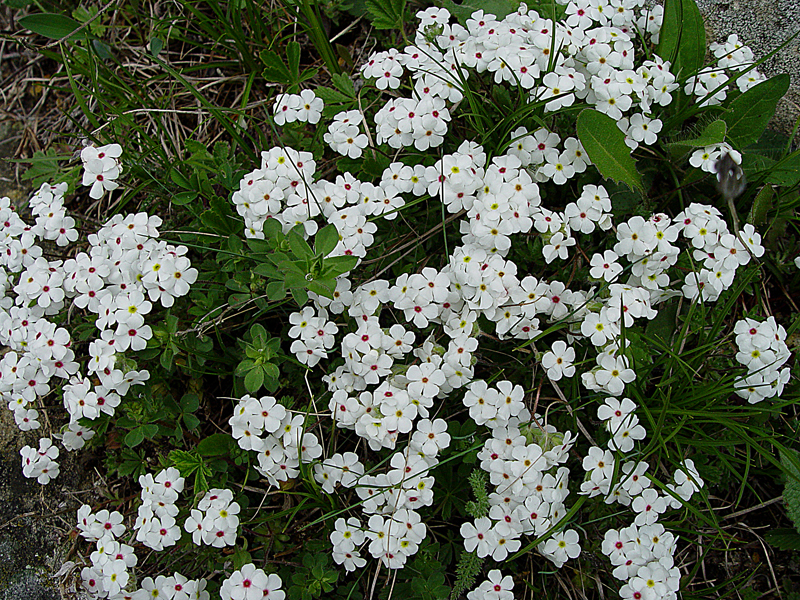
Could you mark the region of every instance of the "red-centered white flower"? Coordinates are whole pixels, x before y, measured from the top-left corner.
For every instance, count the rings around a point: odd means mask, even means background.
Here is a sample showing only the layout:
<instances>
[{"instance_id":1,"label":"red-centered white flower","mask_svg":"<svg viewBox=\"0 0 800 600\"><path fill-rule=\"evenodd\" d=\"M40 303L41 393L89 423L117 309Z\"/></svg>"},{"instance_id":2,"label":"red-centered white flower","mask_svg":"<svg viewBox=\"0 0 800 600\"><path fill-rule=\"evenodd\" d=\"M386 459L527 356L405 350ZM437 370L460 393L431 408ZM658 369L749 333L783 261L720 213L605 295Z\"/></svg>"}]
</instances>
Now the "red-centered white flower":
<instances>
[{"instance_id":1,"label":"red-centered white flower","mask_svg":"<svg viewBox=\"0 0 800 600\"><path fill-rule=\"evenodd\" d=\"M479 557L483 558L491 553L496 545L495 533L492 529L492 521L487 517L477 518L474 524L468 523L461 524L460 532L464 540L465 549L469 552L475 551Z\"/></svg>"}]
</instances>

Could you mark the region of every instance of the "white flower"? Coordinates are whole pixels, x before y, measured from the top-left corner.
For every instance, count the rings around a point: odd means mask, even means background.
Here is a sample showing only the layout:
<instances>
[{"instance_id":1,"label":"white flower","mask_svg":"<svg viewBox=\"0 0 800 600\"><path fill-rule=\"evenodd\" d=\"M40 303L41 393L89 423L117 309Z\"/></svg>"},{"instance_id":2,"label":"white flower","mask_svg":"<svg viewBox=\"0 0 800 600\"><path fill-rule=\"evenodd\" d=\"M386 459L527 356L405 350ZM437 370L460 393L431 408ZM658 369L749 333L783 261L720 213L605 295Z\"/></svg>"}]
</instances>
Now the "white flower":
<instances>
[{"instance_id":1,"label":"white flower","mask_svg":"<svg viewBox=\"0 0 800 600\"><path fill-rule=\"evenodd\" d=\"M575 358L575 351L562 340L554 341L551 351L546 352L542 357L542 365L547 371L547 376L553 381L557 381L564 377L571 377L575 372L575 368L572 364Z\"/></svg>"}]
</instances>

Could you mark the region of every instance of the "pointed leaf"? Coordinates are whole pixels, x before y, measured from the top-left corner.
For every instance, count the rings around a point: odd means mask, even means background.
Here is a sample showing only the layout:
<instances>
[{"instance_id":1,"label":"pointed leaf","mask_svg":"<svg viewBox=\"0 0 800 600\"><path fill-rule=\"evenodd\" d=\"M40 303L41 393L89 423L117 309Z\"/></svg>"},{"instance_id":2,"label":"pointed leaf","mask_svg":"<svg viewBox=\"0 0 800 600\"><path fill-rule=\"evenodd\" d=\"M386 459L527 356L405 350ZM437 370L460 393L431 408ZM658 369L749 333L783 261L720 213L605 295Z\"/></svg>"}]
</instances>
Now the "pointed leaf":
<instances>
[{"instance_id":1,"label":"pointed leaf","mask_svg":"<svg viewBox=\"0 0 800 600\"><path fill-rule=\"evenodd\" d=\"M315 246L315 251L317 256L326 256L334 250L339 241L339 233L335 225L329 224L317 232L314 242Z\"/></svg>"},{"instance_id":2,"label":"pointed leaf","mask_svg":"<svg viewBox=\"0 0 800 600\"><path fill-rule=\"evenodd\" d=\"M739 148L743 148L756 142L775 113L777 102L787 93L790 83L790 77L786 74L781 74L760 83L745 92L731 102L729 106L729 111L723 118L728 125L728 138L732 144Z\"/></svg>"},{"instance_id":3,"label":"pointed leaf","mask_svg":"<svg viewBox=\"0 0 800 600\"><path fill-rule=\"evenodd\" d=\"M625 143L625 135L617 126L615 120L607 115L592 109L586 109L579 114L577 121L577 135L592 162L604 178L622 182L633 188L642 191L641 175L636 169L635 161L630 155L631 150Z\"/></svg>"},{"instance_id":4,"label":"pointed leaf","mask_svg":"<svg viewBox=\"0 0 800 600\"><path fill-rule=\"evenodd\" d=\"M40 13L19 18L17 22L22 28L27 29L37 34L51 39L58 40L65 38L73 39L75 36L71 34L81 27L81 23L67 16L54 13Z\"/></svg>"},{"instance_id":5,"label":"pointed leaf","mask_svg":"<svg viewBox=\"0 0 800 600\"><path fill-rule=\"evenodd\" d=\"M310 260L316 255L307 242L299 232L302 229L303 225L298 225L290 231L287 237L290 248L297 259Z\"/></svg>"},{"instance_id":6,"label":"pointed leaf","mask_svg":"<svg viewBox=\"0 0 800 600\"><path fill-rule=\"evenodd\" d=\"M674 142L667 144L670 147L688 147L695 148L704 147L724 142L727 129L727 125L725 121L721 120L716 120L709 124L698 137Z\"/></svg>"},{"instance_id":7,"label":"pointed leaf","mask_svg":"<svg viewBox=\"0 0 800 600\"><path fill-rule=\"evenodd\" d=\"M293 79L293 80L297 80L299 75L300 55L301 50L300 45L297 41L293 40L287 44L287 53L289 72Z\"/></svg>"}]
</instances>

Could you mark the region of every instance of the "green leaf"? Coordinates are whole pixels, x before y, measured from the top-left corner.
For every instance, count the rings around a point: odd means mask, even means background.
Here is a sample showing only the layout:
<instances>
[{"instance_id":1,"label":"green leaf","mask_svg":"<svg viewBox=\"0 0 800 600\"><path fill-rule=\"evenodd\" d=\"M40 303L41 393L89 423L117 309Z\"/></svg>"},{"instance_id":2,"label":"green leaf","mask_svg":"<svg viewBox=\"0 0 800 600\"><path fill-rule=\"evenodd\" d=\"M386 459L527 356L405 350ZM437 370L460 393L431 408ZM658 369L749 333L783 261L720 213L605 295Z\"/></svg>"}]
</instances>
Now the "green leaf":
<instances>
[{"instance_id":1,"label":"green leaf","mask_svg":"<svg viewBox=\"0 0 800 600\"><path fill-rule=\"evenodd\" d=\"M300 45L297 41L293 40L288 42L286 50L287 54L289 70L290 74L295 82L299 77L300 54L301 50Z\"/></svg>"},{"instance_id":2,"label":"green leaf","mask_svg":"<svg viewBox=\"0 0 800 600\"><path fill-rule=\"evenodd\" d=\"M125 445L131 448L135 447L143 441L145 437L144 431L142 427L137 427L129 432L125 437L124 440Z\"/></svg>"},{"instance_id":3,"label":"green leaf","mask_svg":"<svg viewBox=\"0 0 800 600\"><path fill-rule=\"evenodd\" d=\"M725 121L721 120L715 120L706 127L698 137L669 143L666 145L669 147L689 147L693 148L704 147L724 142L727 130L727 125Z\"/></svg>"},{"instance_id":4,"label":"green leaf","mask_svg":"<svg viewBox=\"0 0 800 600\"><path fill-rule=\"evenodd\" d=\"M262 62L265 66L263 71L263 75L267 81L275 83L281 83L287 85L292 84L292 77L290 72L281 58L273 50L263 50L259 55Z\"/></svg>"},{"instance_id":5,"label":"green leaf","mask_svg":"<svg viewBox=\"0 0 800 600\"><path fill-rule=\"evenodd\" d=\"M800 151L796 151L785 159L779 161L770 171L765 182L786 187L792 187L800 183Z\"/></svg>"},{"instance_id":6,"label":"green leaf","mask_svg":"<svg viewBox=\"0 0 800 600\"><path fill-rule=\"evenodd\" d=\"M258 391L263 386L264 378L264 374L262 368L252 368L245 376L244 381L244 385L247 392L252 394Z\"/></svg>"},{"instance_id":7,"label":"green leaf","mask_svg":"<svg viewBox=\"0 0 800 600\"><path fill-rule=\"evenodd\" d=\"M787 93L790 83L790 77L786 74L781 74L760 83L742 94L731 102L729 106L729 111L723 118L728 125L728 139L736 147L743 148L757 141L771 119L774 115L778 101Z\"/></svg>"},{"instance_id":8,"label":"green leaf","mask_svg":"<svg viewBox=\"0 0 800 600\"><path fill-rule=\"evenodd\" d=\"M315 247L315 251L318 256L326 256L331 253L339 242L339 233L335 225L329 224L317 232L314 241Z\"/></svg>"},{"instance_id":9,"label":"green leaf","mask_svg":"<svg viewBox=\"0 0 800 600\"><path fill-rule=\"evenodd\" d=\"M41 13L18 18L17 23L22 27L50 39L59 40L66 38L72 39L74 36L70 35L82 26L79 22L67 16L55 13Z\"/></svg>"},{"instance_id":10,"label":"green leaf","mask_svg":"<svg viewBox=\"0 0 800 600\"><path fill-rule=\"evenodd\" d=\"M366 0L365 4L372 21L373 26L377 29L401 29L403 25L403 13L405 9L406 0Z\"/></svg>"},{"instance_id":11,"label":"green leaf","mask_svg":"<svg viewBox=\"0 0 800 600\"><path fill-rule=\"evenodd\" d=\"M265 377L275 380L279 379L280 373L279 368L275 364L271 363L265 363L262 367Z\"/></svg>"},{"instance_id":12,"label":"green leaf","mask_svg":"<svg viewBox=\"0 0 800 600\"><path fill-rule=\"evenodd\" d=\"M577 135L592 162L604 178L622 182L635 189L642 191L641 175L636 169L635 161L631 156L630 149L625 143L625 134L618 128L614 119L598 111L591 109L581 111L577 119Z\"/></svg>"},{"instance_id":13,"label":"green leaf","mask_svg":"<svg viewBox=\"0 0 800 600\"><path fill-rule=\"evenodd\" d=\"M323 87L314 88L315 95L323 100L326 106L332 104L352 103L352 98L334 89Z\"/></svg>"},{"instance_id":14,"label":"green leaf","mask_svg":"<svg viewBox=\"0 0 800 600\"><path fill-rule=\"evenodd\" d=\"M758 193L754 201L746 221L756 226L763 225L766 221L767 211L773 206L774 191L770 185L766 185Z\"/></svg>"},{"instance_id":15,"label":"green leaf","mask_svg":"<svg viewBox=\"0 0 800 600\"><path fill-rule=\"evenodd\" d=\"M222 433L215 433L201 440L198 444L196 449L200 456L220 456L228 454L231 450L233 438L230 435Z\"/></svg>"},{"instance_id":16,"label":"green leaf","mask_svg":"<svg viewBox=\"0 0 800 600\"><path fill-rule=\"evenodd\" d=\"M183 415L183 420L188 430L192 431L198 427L200 423L200 419L194 415L187 413Z\"/></svg>"},{"instance_id":17,"label":"green leaf","mask_svg":"<svg viewBox=\"0 0 800 600\"><path fill-rule=\"evenodd\" d=\"M659 43L655 53L666 61L674 62L677 49L679 45L682 19L682 0L665 0L664 5L664 10L659 38Z\"/></svg>"},{"instance_id":18,"label":"green leaf","mask_svg":"<svg viewBox=\"0 0 800 600\"><path fill-rule=\"evenodd\" d=\"M157 57L161 52L164 46L164 41L157 37L153 37L150 41L149 49L152 56Z\"/></svg>"},{"instance_id":19,"label":"green leaf","mask_svg":"<svg viewBox=\"0 0 800 600\"><path fill-rule=\"evenodd\" d=\"M348 255L340 256L326 258L323 262L323 270L325 277L337 277L352 270L358 262L358 257Z\"/></svg>"},{"instance_id":20,"label":"green leaf","mask_svg":"<svg viewBox=\"0 0 800 600\"><path fill-rule=\"evenodd\" d=\"M307 242L299 232L303 230L303 225L297 225L291 230L287 236L287 240L292 251L296 258L303 260L308 260L314 258L315 254L314 252ZM338 241L338 232L337 234L337 243Z\"/></svg>"},{"instance_id":21,"label":"green leaf","mask_svg":"<svg viewBox=\"0 0 800 600\"><path fill-rule=\"evenodd\" d=\"M308 283L308 290L324 297L332 299L336 284L336 279L321 279L319 280L313 280Z\"/></svg>"},{"instance_id":22,"label":"green leaf","mask_svg":"<svg viewBox=\"0 0 800 600\"><path fill-rule=\"evenodd\" d=\"M517 0L463 0L461 4L457 4L451 0L447 0L441 5L445 8L464 26L467 20L471 17L472 13L478 10L482 10L487 14L494 14L499 21L518 9L520 2Z\"/></svg>"},{"instance_id":23,"label":"green leaf","mask_svg":"<svg viewBox=\"0 0 800 600\"><path fill-rule=\"evenodd\" d=\"M285 285L283 281L276 281L268 284L266 288L266 293L269 300L274 301L282 300L286 295L287 291Z\"/></svg>"},{"instance_id":24,"label":"green leaf","mask_svg":"<svg viewBox=\"0 0 800 600\"><path fill-rule=\"evenodd\" d=\"M341 73L337 73L332 76L332 82L337 90L349 98L355 100L357 97L353 82L349 76Z\"/></svg>"},{"instance_id":25,"label":"green leaf","mask_svg":"<svg viewBox=\"0 0 800 600\"><path fill-rule=\"evenodd\" d=\"M698 72L703 65L706 47L706 33L704 21L694 0L681 0L682 10L680 37L675 64L671 70L681 77L687 77Z\"/></svg>"},{"instance_id":26,"label":"green leaf","mask_svg":"<svg viewBox=\"0 0 800 600\"><path fill-rule=\"evenodd\" d=\"M800 534L791 529L785 528L781 529L776 529L769 531L765 534L765 540L772 546L785 551L800 551Z\"/></svg>"},{"instance_id":27,"label":"green leaf","mask_svg":"<svg viewBox=\"0 0 800 600\"><path fill-rule=\"evenodd\" d=\"M184 412L191 413L198 409L200 401L197 395L193 393L185 393L180 400L180 404Z\"/></svg>"},{"instance_id":28,"label":"green leaf","mask_svg":"<svg viewBox=\"0 0 800 600\"><path fill-rule=\"evenodd\" d=\"M787 509L787 514L794 524L796 529L800 530L800 470L795 464L800 461L800 453L791 449L789 454L782 451L780 453L781 464L786 469L785 478L785 484L783 496Z\"/></svg>"}]
</instances>

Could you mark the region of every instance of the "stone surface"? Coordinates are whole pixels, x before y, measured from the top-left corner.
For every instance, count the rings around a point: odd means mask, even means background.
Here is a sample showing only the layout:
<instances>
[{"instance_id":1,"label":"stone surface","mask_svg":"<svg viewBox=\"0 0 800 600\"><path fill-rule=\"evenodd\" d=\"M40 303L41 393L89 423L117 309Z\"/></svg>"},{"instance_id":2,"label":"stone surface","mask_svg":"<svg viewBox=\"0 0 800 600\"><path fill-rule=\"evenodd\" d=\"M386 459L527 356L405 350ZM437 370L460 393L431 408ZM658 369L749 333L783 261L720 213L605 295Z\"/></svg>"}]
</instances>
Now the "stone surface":
<instances>
[{"instance_id":1,"label":"stone surface","mask_svg":"<svg viewBox=\"0 0 800 600\"><path fill-rule=\"evenodd\" d=\"M724 42L730 34L737 34L741 42L749 46L754 52L756 59L760 59L782 44L800 29L800 0L695 0L706 21L708 41ZM762 65L759 70L769 77L782 73L790 74L792 83L789 91L779 104L772 128L789 136L800 114L800 35L785 48Z\"/></svg>"}]
</instances>

